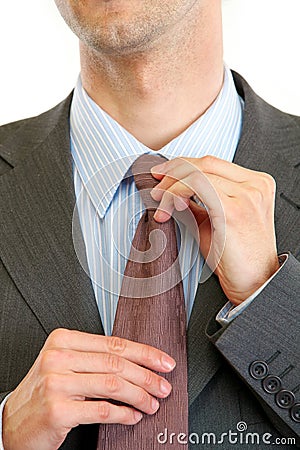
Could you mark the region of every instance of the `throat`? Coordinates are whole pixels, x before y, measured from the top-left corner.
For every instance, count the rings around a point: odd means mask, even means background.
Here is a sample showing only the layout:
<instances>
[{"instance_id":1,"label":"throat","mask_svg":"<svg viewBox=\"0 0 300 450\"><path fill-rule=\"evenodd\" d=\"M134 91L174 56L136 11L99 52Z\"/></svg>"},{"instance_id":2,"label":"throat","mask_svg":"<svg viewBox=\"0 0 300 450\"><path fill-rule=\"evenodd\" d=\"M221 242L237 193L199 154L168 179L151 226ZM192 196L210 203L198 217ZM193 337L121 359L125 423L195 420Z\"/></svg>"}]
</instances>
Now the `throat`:
<instances>
[{"instance_id":1,"label":"throat","mask_svg":"<svg viewBox=\"0 0 300 450\"><path fill-rule=\"evenodd\" d=\"M127 77L116 77L112 80L106 80L111 89L103 89L103 84L99 83L91 85L85 81L84 86L90 96L98 105L142 144L153 150L159 150L183 132L195 121L206 112L218 95L222 87L223 81L223 62L219 68L209 72L209 77L205 74L194 80L192 76L178 77L176 81L172 77L156 76L153 71L148 77L144 74L143 81L141 73Z\"/></svg>"}]
</instances>

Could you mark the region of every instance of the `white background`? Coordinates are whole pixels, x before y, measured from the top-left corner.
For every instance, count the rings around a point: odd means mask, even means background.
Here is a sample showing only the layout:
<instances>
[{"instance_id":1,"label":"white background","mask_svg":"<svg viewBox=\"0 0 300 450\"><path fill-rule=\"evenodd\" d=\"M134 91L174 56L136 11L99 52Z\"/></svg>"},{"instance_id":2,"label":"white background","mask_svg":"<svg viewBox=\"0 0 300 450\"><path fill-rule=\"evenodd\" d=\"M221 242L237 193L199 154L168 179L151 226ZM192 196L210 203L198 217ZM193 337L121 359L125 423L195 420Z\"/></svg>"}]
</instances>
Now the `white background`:
<instances>
[{"instance_id":1,"label":"white background","mask_svg":"<svg viewBox=\"0 0 300 450\"><path fill-rule=\"evenodd\" d=\"M76 37L70 32L57 11L53 0L0 0L0 31L1 53L0 88L0 124L37 114L53 106L65 97L74 86L79 72L78 46ZM276 107L294 114L300 115L300 0L223 0L224 20L225 61L233 68L239 71L259 94Z\"/></svg>"}]
</instances>

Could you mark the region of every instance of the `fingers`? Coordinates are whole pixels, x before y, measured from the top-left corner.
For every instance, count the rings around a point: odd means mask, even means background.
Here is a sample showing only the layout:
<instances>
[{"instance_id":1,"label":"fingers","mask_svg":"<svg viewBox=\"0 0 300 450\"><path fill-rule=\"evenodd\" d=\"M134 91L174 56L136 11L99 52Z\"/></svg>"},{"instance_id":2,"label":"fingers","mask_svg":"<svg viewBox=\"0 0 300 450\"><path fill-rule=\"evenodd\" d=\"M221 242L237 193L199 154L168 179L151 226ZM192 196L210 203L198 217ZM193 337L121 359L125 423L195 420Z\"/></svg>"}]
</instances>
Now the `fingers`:
<instances>
[{"instance_id":1,"label":"fingers","mask_svg":"<svg viewBox=\"0 0 300 450\"><path fill-rule=\"evenodd\" d=\"M169 189L175 182L184 178L192 171L197 170L197 166L190 162L182 158L176 158L176 159L169 161L167 167L165 164L154 166L151 170L152 175L157 179L161 180L159 184L152 190L151 194L154 200L160 201L162 196L162 192ZM161 170L161 167L166 169ZM158 168L158 170L155 169Z\"/></svg>"},{"instance_id":2,"label":"fingers","mask_svg":"<svg viewBox=\"0 0 300 450\"><path fill-rule=\"evenodd\" d=\"M191 196L196 195L208 208L213 215L222 216L222 208L221 203L223 202L225 209L229 198L237 198L242 199L250 193L255 192L261 193L266 198L268 198L268 192L272 196L275 190L275 183L273 179L270 175L260 172L253 171L214 157L209 156L202 158L177 158L152 168L152 174L161 180L159 184L152 190L151 194L154 199L160 203L158 210L154 217L156 221L163 222L168 221L174 210L181 211L185 209L189 206Z\"/></svg>"},{"instance_id":3,"label":"fingers","mask_svg":"<svg viewBox=\"0 0 300 450\"><path fill-rule=\"evenodd\" d=\"M181 166L185 165L190 168L190 172L196 168L207 174L213 174L235 182L243 182L247 181L253 177L254 173L258 173L235 164L213 156L209 155L201 158L176 158L159 165L153 167L151 171L154 177L158 179L162 179L164 175L175 176L178 180L177 173L182 172L186 170Z\"/></svg>"},{"instance_id":4,"label":"fingers","mask_svg":"<svg viewBox=\"0 0 300 450\"><path fill-rule=\"evenodd\" d=\"M106 401L100 400L102 401L86 401L58 402L54 402L48 405L47 416L47 420L48 426L56 428L59 423L63 421L65 427L69 429L76 427L81 424L91 424L95 423L108 424L114 424L135 425L143 418L143 414L141 412L127 406L118 406Z\"/></svg>"},{"instance_id":5,"label":"fingers","mask_svg":"<svg viewBox=\"0 0 300 450\"><path fill-rule=\"evenodd\" d=\"M41 448L41 442L48 442L50 448L58 448L64 440L70 429L82 423L107 423L136 424L142 417L139 411L152 415L160 408L157 398L166 398L171 390L171 384L150 370L169 372L175 367L175 360L165 353L150 346L115 337L94 335L73 330L57 329L51 333L34 364L20 384L10 397L7 403L15 413L12 422L26 423L27 430L29 424L31 434L30 448ZM119 406L104 400L99 401L99 398L115 400L126 404ZM41 424L38 428L43 431L37 436L35 432L37 422ZM93 402L87 399L98 399ZM28 424L28 416L32 421Z\"/></svg>"},{"instance_id":6,"label":"fingers","mask_svg":"<svg viewBox=\"0 0 300 450\"><path fill-rule=\"evenodd\" d=\"M72 402L67 408L66 412L71 418L70 428L76 427L80 424L90 424L94 423L111 424L116 424L133 425L139 422L143 417L142 413L127 406L117 406L105 401L85 401L83 402Z\"/></svg>"},{"instance_id":7,"label":"fingers","mask_svg":"<svg viewBox=\"0 0 300 450\"><path fill-rule=\"evenodd\" d=\"M179 203L179 199L181 199L181 203L188 203L191 196L196 195L209 209L211 215L218 216L223 216L222 201L227 197L232 195L234 191L234 184L230 181L221 179L217 177L205 174L199 170L195 170L183 179L179 181L174 182L172 186L166 191L162 193L160 203L157 211L154 216L155 220L160 222L164 222L168 220L175 209L177 209ZM156 187L157 190L162 182ZM185 209L180 206L180 210Z\"/></svg>"},{"instance_id":8,"label":"fingers","mask_svg":"<svg viewBox=\"0 0 300 450\"><path fill-rule=\"evenodd\" d=\"M43 349L44 350L64 348L84 352L109 353L113 355L117 355L130 361L137 364L159 372L170 372L175 367L176 363L174 359L164 352L153 347L124 339L115 337L96 335L80 332L75 330L57 329L52 332L48 338Z\"/></svg>"},{"instance_id":9,"label":"fingers","mask_svg":"<svg viewBox=\"0 0 300 450\"><path fill-rule=\"evenodd\" d=\"M189 203L189 199L194 193L192 189L185 183L186 179L175 182L173 179L173 184L165 191L156 189L154 194L155 200L160 201L158 208L154 215L154 219L159 222L164 222L168 220L172 215L174 209L181 211L188 207ZM153 195L152 191L151 193L152 197Z\"/></svg>"},{"instance_id":10,"label":"fingers","mask_svg":"<svg viewBox=\"0 0 300 450\"><path fill-rule=\"evenodd\" d=\"M72 398L77 400L85 398L109 398L130 404L148 414L156 412L159 406L158 402L153 396L161 398L167 397L171 391L171 385L164 379L147 368L169 372L176 362L166 354L155 348L145 345L114 337L97 336L79 332L61 329L54 332L49 336L47 344L39 356L39 370L45 374L43 381L43 388L46 394L64 393L67 398ZM99 351L91 351L92 347ZM78 350L71 348L76 346ZM60 345L65 347L59 349Z\"/></svg>"},{"instance_id":11,"label":"fingers","mask_svg":"<svg viewBox=\"0 0 300 450\"><path fill-rule=\"evenodd\" d=\"M131 405L135 408L148 414L153 414L159 409L159 404L157 400L144 389L127 381L115 374L74 374L70 375L60 375L52 376L45 383L47 395L51 398L57 392L62 393L66 398L78 400L83 398L108 399L116 400L126 404Z\"/></svg>"},{"instance_id":12,"label":"fingers","mask_svg":"<svg viewBox=\"0 0 300 450\"><path fill-rule=\"evenodd\" d=\"M151 371L127 360L120 356L107 353L86 352L82 352L66 349L55 349L53 350L46 350L41 358L40 367L43 373L64 373L68 374L72 373L93 374L114 374L133 384L141 387L154 396L163 398L170 393L172 388L169 382L162 377Z\"/></svg>"}]
</instances>

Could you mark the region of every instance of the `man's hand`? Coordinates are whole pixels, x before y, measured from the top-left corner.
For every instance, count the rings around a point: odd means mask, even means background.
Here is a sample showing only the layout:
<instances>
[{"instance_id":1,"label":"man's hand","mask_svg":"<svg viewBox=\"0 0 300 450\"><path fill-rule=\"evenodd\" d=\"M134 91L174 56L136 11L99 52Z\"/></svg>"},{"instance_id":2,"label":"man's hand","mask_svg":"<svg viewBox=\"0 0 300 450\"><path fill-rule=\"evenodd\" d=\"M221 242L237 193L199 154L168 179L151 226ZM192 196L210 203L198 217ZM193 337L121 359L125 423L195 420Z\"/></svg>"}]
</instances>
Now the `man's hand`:
<instances>
[{"instance_id":1,"label":"man's hand","mask_svg":"<svg viewBox=\"0 0 300 450\"><path fill-rule=\"evenodd\" d=\"M170 372L175 366L175 361L165 353L152 347L116 337L108 337L61 329L57 329L51 333L31 369L23 380L10 396L4 408L3 423L3 440L5 450L55 450L62 444L70 430L80 424L103 423L116 423L134 425L142 419L141 411L147 414L153 414L159 409L159 403L155 397L166 398L171 391L171 385L162 377L151 371ZM119 406L108 403L108 399L119 400L133 407Z\"/></svg>"},{"instance_id":2,"label":"man's hand","mask_svg":"<svg viewBox=\"0 0 300 450\"><path fill-rule=\"evenodd\" d=\"M161 203L154 217L158 222L164 222L168 220L174 209L181 211L189 206L197 222L199 228L201 252L217 275L223 290L229 300L236 305L245 300L270 278L279 267L277 255L274 225L274 213L275 181L271 176L265 173L253 171L211 156L200 158L177 158L152 168L152 175L161 181L152 191L152 197ZM206 208L200 206L190 198L195 195L204 204Z\"/></svg>"}]
</instances>

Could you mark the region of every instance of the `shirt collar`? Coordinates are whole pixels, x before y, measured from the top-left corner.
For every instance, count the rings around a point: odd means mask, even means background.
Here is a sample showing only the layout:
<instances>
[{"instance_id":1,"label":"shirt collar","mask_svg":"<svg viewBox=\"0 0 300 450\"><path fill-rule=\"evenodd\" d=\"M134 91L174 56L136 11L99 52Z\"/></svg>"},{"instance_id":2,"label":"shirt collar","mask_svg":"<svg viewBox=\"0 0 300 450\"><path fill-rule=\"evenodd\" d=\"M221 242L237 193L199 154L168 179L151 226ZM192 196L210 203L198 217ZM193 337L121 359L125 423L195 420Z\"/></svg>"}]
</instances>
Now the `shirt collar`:
<instances>
[{"instance_id":1,"label":"shirt collar","mask_svg":"<svg viewBox=\"0 0 300 450\"><path fill-rule=\"evenodd\" d=\"M73 160L84 187L88 192L89 196L101 218L103 218L120 184L134 161L139 155L147 153L160 154L170 159L180 156L191 157L201 157L209 154L214 155L217 149L220 157L220 145L224 151L221 157L232 161L240 133L242 118L242 102L237 93L230 70L225 65L223 86L217 98L207 111L181 134L158 151L153 151L141 143L92 100L84 89L79 76L71 105L70 120L71 146Z\"/></svg>"}]
</instances>

